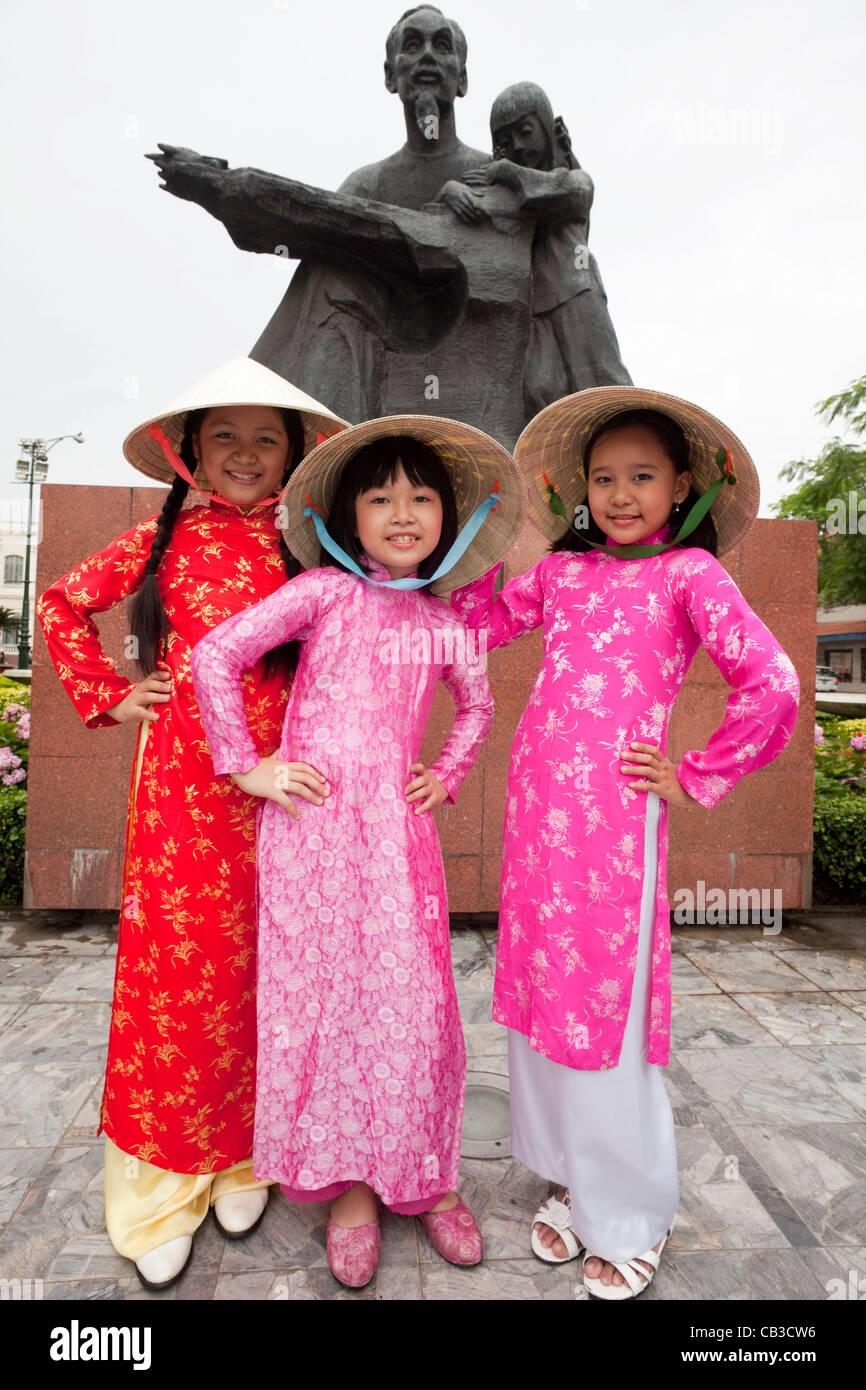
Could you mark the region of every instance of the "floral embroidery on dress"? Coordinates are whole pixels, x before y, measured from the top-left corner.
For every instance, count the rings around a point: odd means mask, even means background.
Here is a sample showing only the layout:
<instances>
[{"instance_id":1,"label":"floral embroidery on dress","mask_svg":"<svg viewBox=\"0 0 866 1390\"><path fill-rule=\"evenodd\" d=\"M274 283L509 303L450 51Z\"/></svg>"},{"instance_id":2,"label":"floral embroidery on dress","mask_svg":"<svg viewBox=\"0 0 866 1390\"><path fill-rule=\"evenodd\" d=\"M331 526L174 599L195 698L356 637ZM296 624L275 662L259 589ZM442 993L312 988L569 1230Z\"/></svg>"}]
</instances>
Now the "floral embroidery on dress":
<instances>
[{"instance_id":1,"label":"floral embroidery on dress","mask_svg":"<svg viewBox=\"0 0 866 1390\"><path fill-rule=\"evenodd\" d=\"M120 1149L170 1171L189 1174L216 1171L250 1157L255 1086L255 805L245 793L215 776L190 675L190 650L209 627L256 602L286 582L273 516L264 508L249 516L219 501L180 512L156 576L170 626L163 659L173 678L173 695L148 728L137 789L131 779L117 965L101 1124ZM140 587L158 521L153 516L130 530L45 590L36 606L51 658L79 714L90 728L118 728L108 711L135 688L101 648L93 615L110 610ZM287 682L255 668L243 688L257 756L275 751L288 692Z\"/></svg>"},{"instance_id":2,"label":"floral embroidery on dress","mask_svg":"<svg viewBox=\"0 0 866 1390\"><path fill-rule=\"evenodd\" d=\"M728 794L745 774L771 762L788 743L796 723L798 684L793 665L714 556L694 548L626 562L601 551L586 555L553 553L495 594L495 572L451 596L453 604L472 628L486 630L489 650L542 626L545 633L545 659L513 742L506 803L499 939L493 1017L524 1034L534 1049L557 1062L584 1069L608 1069L618 1063L631 994L644 872L645 794L620 774L621 752L632 740L664 745L671 711L692 659L702 643L732 688L723 723L702 751L688 751L678 769L679 780L690 795L710 808ZM667 813L661 802L655 896L649 1062L666 1064L669 1053L670 983L669 913L666 889ZM579 1050L572 1043L584 1026L589 1043Z\"/></svg>"},{"instance_id":3,"label":"floral embroidery on dress","mask_svg":"<svg viewBox=\"0 0 866 1390\"><path fill-rule=\"evenodd\" d=\"M493 708L487 678L459 619L443 602L422 592L382 589L331 567L306 572L205 638L192 653L192 669L215 766L220 773L249 770L258 761L240 695L241 672L271 647L296 638L304 644L279 743L280 759L309 762L328 778L332 794L320 806L297 798L298 821L273 800L262 801L258 824L258 1069L253 1157L255 1175L314 1191L342 1181L366 1181L389 1206L456 1189L464 1096L465 1052L451 964L447 897L442 857L433 815L416 816L404 795L410 764L417 760L436 685L441 678L456 703L455 723L433 770L453 798L490 726ZM384 628L401 632L404 622L414 633L454 632L453 643L422 643L432 660L383 665L378 635Z\"/></svg>"}]
</instances>

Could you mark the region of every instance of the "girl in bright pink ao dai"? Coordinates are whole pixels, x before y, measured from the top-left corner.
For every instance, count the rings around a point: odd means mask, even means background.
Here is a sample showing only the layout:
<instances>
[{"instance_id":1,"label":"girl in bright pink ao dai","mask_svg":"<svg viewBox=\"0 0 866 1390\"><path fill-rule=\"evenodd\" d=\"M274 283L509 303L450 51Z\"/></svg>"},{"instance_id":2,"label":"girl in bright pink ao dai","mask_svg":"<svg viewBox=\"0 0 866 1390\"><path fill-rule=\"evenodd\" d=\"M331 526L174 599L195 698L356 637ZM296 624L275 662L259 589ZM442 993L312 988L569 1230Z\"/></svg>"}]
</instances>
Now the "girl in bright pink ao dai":
<instances>
[{"instance_id":1,"label":"girl in bright pink ao dai","mask_svg":"<svg viewBox=\"0 0 866 1390\"><path fill-rule=\"evenodd\" d=\"M562 1188L537 1214L531 1238L536 1255L553 1262L575 1257L586 1246L585 1286L600 1297L628 1298L648 1286L678 1202L673 1120L659 1070L669 1060L671 996L669 910L666 892L667 805L713 807L747 774L776 759L792 736L797 714L799 685L792 663L714 555L742 538L757 510L757 475L744 447L718 420L686 402L627 386L584 391L547 407L526 429L515 451L528 485L530 514L554 542L551 554L495 594L495 570L451 598L469 626L486 630L488 648L504 645L541 626L544 631L544 661L514 740L509 772L493 1018L508 1027L513 1153ZM689 751L677 767L663 753L670 714L693 657L701 644L732 688L723 722L703 751ZM582 530L567 526L576 502Z\"/></svg>"}]
</instances>

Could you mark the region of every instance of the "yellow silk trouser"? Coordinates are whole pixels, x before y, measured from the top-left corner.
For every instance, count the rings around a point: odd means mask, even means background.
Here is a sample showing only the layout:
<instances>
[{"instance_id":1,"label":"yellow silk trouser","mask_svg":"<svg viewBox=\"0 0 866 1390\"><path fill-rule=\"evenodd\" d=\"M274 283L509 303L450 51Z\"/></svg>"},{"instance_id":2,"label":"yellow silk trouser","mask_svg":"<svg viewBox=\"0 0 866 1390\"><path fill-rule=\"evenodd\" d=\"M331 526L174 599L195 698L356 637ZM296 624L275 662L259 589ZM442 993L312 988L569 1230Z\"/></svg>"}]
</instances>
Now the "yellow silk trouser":
<instances>
[{"instance_id":1,"label":"yellow silk trouser","mask_svg":"<svg viewBox=\"0 0 866 1390\"><path fill-rule=\"evenodd\" d=\"M268 1187L270 1182L254 1180L251 1157L217 1173L184 1175L165 1170L125 1153L106 1137L105 1148L105 1199L106 1225L112 1245L120 1255L135 1261L159 1245L183 1235L193 1235L206 1216L210 1205L223 1196Z\"/></svg>"}]
</instances>

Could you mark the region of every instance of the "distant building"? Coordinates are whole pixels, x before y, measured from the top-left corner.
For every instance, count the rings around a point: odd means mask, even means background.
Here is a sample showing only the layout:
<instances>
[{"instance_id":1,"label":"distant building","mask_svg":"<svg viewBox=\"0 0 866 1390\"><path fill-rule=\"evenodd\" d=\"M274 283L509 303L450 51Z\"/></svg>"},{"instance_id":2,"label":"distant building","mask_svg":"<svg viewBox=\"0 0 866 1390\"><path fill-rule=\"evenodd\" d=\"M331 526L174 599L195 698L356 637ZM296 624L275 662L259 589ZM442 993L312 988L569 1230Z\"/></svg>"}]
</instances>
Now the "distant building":
<instances>
[{"instance_id":1,"label":"distant building","mask_svg":"<svg viewBox=\"0 0 866 1390\"><path fill-rule=\"evenodd\" d=\"M0 645L7 669L18 667L18 645L24 588L24 577L26 553L26 511L22 512L21 503L17 500L0 499L0 609L11 610L15 621L0 626ZM36 559L39 530L38 501L34 498L34 515L31 539L29 608L30 612L30 643L32 648L35 617L36 594L35 589Z\"/></svg>"},{"instance_id":2,"label":"distant building","mask_svg":"<svg viewBox=\"0 0 866 1390\"><path fill-rule=\"evenodd\" d=\"M847 692L866 692L866 603L817 610L817 655L816 664L829 667L838 677L840 688Z\"/></svg>"}]
</instances>

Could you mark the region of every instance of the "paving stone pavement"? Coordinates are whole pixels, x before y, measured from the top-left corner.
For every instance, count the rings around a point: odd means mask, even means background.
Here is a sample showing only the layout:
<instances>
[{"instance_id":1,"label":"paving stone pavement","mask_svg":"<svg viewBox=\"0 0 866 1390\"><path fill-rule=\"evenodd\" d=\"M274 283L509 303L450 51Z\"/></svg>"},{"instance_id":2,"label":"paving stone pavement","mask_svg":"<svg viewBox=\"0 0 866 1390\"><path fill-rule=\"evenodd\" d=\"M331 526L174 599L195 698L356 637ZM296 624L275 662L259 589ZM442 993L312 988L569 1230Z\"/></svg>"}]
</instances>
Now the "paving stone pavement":
<instances>
[{"instance_id":1,"label":"paving stone pavement","mask_svg":"<svg viewBox=\"0 0 866 1390\"><path fill-rule=\"evenodd\" d=\"M827 1300L866 1283L866 917L847 910L791 915L778 935L764 935L760 927L674 927L673 1054L664 1074L677 1125L681 1204L659 1273L642 1300ZM461 1191L482 1226L487 1254L482 1266L464 1271L441 1260L415 1219L384 1215L382 1261L375 1281L364 1291L348 1292L331 1276L325 1256L325 1206L292 1206L274 1189L264 1222L248 1239L227 1243L209 1216L197 1235L194 1258L180 1283L162 1295L143 1290L130 1263L115 1254L104 1231L102 1193L102 1140L96 1137L113 977L116 930L115 914L7 911L0 918L0 1280L41 1280L45 1299L195 1299L566 1300L582 1296L579 1262L547 1267L529 1252L530 1219L552 1185L509 1157L463 1159ZM497 934L492 927L454 926L453 957L471 1072L506 1076L506 1032L489 1019Z\"/></svg>"}]
</instances>

